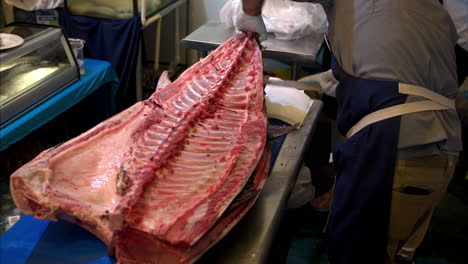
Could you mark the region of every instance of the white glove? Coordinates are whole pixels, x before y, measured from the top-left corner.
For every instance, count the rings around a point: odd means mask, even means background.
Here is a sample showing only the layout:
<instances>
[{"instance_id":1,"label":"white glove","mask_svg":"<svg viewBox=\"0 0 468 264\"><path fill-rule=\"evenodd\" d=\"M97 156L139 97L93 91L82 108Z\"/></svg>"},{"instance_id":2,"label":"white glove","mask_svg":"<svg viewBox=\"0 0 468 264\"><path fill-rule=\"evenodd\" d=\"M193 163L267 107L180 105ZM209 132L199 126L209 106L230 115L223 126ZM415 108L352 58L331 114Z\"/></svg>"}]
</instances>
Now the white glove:
<instances>
[{"instance_id":1,"label":"white glove","mask_svg":"<svg viewBox=\"0 0 468 264\"><path fill-rule=\"evenodd\" d=\"M267 40L267 33L265 24L261 15L257 16L250 16L246 14L241 10L240 13L235 17L235 21L234 23L236 36L239 38L244 38L246 32L253 32L258 33L260 42Z\"/></svg>"},{"instance_id":2,"label":"white glove","mask_svg":"<svg viewBox=\"0 0 468 264\"><path fill-rule=\"evenodd\" d=\"M328 70L328 71L322 73L321 76L320 85L322 89L323 92L328 95L334 97L336 97L336 88L339 83L335 78L333 75L332 70Z\"/></svg>"},{"instance_id":3,"label":"white glove","mask_svg":"<svg viewBox=\"0 0 468 264\"><path fill-rule=\"evenodd\" d=\"M329 70L324 72L312 75L307 76L299 80L300 82L311 83L319 83L321 88L321 91L326 94L333 97L336 97L336 88L339 83L335 78L333 75L332 70Z\"/></svg>"}]
</instances>

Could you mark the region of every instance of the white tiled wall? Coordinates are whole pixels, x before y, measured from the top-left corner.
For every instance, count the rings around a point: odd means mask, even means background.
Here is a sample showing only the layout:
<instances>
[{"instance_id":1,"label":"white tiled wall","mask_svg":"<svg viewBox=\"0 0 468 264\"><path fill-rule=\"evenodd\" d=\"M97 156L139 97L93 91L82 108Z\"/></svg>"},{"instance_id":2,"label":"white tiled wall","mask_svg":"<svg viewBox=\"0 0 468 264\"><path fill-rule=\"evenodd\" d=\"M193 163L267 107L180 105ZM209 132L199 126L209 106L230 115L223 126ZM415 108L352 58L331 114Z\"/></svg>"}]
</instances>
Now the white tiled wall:
<instances>
[{"instance_id":1,"label":"white tiled wall","mask_svg":"<svg viewBox=\"0 0 468 264\"><path fill-rule=\"evenodd\" d=\"M190 15L189 15L191 31L195 30L197 28L207 22L211 20L219 20L218 16L219 10L223 7L227 0L190 0Z\"/></svg>"},{"instance_id":2,"label":"white tiled wall","mask_svg":"<svg viewBox=\"0 0 468 264\"><path fill-rule=\"evenodd\" d=\"M187 0L189 3L189 13L188 11L189 27L188 34L207 22L215 20L219 20L218 15L219 11L228 0ZM174 53L173 30L173 19L172 14L169 14L164 17L162 25L161 48L161 62L164 63L170 61ZM147 48L146 54L150 60L153 56L154 34L154 26L149 28L145 33L145 41ZM187 18L185 16L185 8L180 9L180 15L181 31L185 33L185 22ZM193 51L188 52L188 59L187 64L190 66L196 61L196 52L192 50ZM181 55L182 59L181 63L185 64L185 56L186 52L183 48ZM182 38L186 36L179 36Z\"/></svg>"},{"instance_id":3,"label":"white tiled wall","mask_svg":"<svg viewBox=\"0 0 468 264\"><path fill-rule=\"evenodd\" d=\"M219 21L219 10L223 7L227 0L190 0L189 21L190 21L189 32L191 32L209 21ZM195 62L196 58L196 51L190 51L189 53L188 64L191 65Z\"/></svg>"}]
</instances>

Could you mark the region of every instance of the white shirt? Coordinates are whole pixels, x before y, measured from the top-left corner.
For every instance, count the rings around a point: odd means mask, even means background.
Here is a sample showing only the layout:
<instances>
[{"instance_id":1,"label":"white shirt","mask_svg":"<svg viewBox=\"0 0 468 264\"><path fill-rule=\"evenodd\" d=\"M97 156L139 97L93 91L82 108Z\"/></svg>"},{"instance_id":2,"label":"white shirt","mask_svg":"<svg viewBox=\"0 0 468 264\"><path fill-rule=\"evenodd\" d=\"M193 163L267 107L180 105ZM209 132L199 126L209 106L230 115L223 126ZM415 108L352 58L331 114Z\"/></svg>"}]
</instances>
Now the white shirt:
<instances>
[{"instance_id":1,"label":"white shirt","mask_svg":"<svg viewBox=\"0 0 468 264\"><path fill-rule=\"evenodd\" d=\"M327 11L330 26L329 33L331 48L341 67L347 73L360 78L401 82L421 86L453 99L457 93L457 79L454 47L458 39L457 32L451 18L443 6L436 0L335 0L332 8ZM453 111L427 111L402 116L400 130L399 145L399 158L408 158L427 155L448 154L457 154L461 149L461 129L457 114ZM422 99L415 96L408 96L408 102Z\"/></svg>"},{"instance_id":2,"label":"white shirt","mask_svg":"<svg viewBox=\"0 0 468 264\"><path fill-rule=\"evenodd\" d=\"M443 2L444 6L447 10L451 17L455 25L458 35L458 44L464 49L468 51L468 0L444 0Z\"/></svg>"}]
</instances>

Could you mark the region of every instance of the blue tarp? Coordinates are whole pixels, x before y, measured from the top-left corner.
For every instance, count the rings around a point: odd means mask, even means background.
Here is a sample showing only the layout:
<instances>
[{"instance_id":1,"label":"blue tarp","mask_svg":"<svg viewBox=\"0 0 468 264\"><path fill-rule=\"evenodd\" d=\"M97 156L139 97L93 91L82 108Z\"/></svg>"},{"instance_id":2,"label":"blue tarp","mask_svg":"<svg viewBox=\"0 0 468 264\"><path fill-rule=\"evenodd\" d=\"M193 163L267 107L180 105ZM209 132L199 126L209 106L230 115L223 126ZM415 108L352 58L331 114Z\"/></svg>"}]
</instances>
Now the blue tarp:
<instances>
[{"instance_id":1,"label":"blue tarp","mask_svg":"<svg viewBox=\"0 0 468 264\"><path fill-rule=\"evenodd\" d=\"M0 128L0 151L4 150L30 133L51 120L80 101L105 84L110 83L115 83L112 88L113 94L112 98L105 98L114 102L115 93L116 93L119 81L115 72L109 62L90 59L84 59L84 65L86 73L82 76L80 80L71 84L48 98L44 101L30 109L21 116L5 125Z\"/></svg>"}]
</instances>

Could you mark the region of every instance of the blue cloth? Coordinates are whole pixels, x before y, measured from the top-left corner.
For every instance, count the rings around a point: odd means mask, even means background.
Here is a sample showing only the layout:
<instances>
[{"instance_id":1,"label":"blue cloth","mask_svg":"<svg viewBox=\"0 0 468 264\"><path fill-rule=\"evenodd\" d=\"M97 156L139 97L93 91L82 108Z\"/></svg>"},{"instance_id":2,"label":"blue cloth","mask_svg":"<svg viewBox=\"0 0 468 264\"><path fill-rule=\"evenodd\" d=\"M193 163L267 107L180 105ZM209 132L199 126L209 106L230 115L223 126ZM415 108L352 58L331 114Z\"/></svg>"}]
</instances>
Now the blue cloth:
<instances>
[{"instance_id":1,"label":"blue cloth","mask_svg":"<svg viewBox=\"0 0 468 264\"><path fill-rule=\"evenodd\" d=\"M57 264L68 263L72 264L93 263L113 263L113 259L107 256L107 246L92 234L78 226L65 221L59 221L57 222L50 222L50 223L38 242L33 247L29 249L30 255L26 263L31 264L40 263ZM45 221L36 220L40 222L47 222Z\"/></svg>"},{"instance_id":2,"label":"blue cloth","mask_svg":"<svg viewBox=\"0 0 468 264\"><path fill-rule=\"evenodd\" d=\"M0 263L26 263L34 247L38 242L50 223L49 222L37 220L30 216L23 216L18 223L13 226L7 233L0 237Z\"/></svg>"},{"instance_id":3,"label":"blue cloth","mask_svg":"<svg viewBox=\"0 0 468 264\"><path fill-rule=\"evenodd\" d=\"M76 264L88 263L99 264L106 264L115 263L114 259L107 256L107 249L106 245L93 235L87 231L76 225L61 220L57 222L52 222L35 219L31 216L25 214L10 230L0 237L0 263L19 264L25 263L32 264L61 264L65 263Z\"/></svg>"},{"instance_id":4,"label":"blue cloth","mask_svg":"<svg viewBox=\"0 0 468 264\"><path fill-rule=\"evenodd\" d=\"M64 27L64 30L68 37L82 39L86 41L84 48L84 57L110 61L116 71L121 83L119 94L119 98L126 100L123 104L124 108L135 102L135 91L129 88L135 87L135 84L137 59L140 43L142 25L139 17L133 17L129 19L102 19L80 16L74 16L69 14L65 9L61 9L59 17L60 24Z\"/></svg>"},{"instance_id":5,"label":"blue cloth","mask_svg":"<svg viewBox=\"0 0 468 264\"><path fill-rule=\"evenodd\" d=\"M270 146L271 153L270 168L270 172L271 172L282 145L286 137L285 135L274 139L270 139L268 142ZM271 118L268 121L270 125L283 126L290 126L289 124L280 120Z\"/></svg>"},{"instance_id":6,"label":"blue cloth","mask_svg":"<svg viewBox=\"0 0 468 264\"><path fill-rule=\"evenodd\" d=\"M398 116L369 125L345 141L337 142L334 148L334 161L337 172L328 227L329 259L330 263L384 263L386 248L391 200L392 188L401 116ZM366 115L381 109L406 102L406 95L398 94L398 82L369 80L354 77L344 72L334 59L332 65L333 74L340 83L336 91L338 106L337 127L341 134L345 135L348 130Z\"/></svg>"},{"instance_id":7,"label":"blue cloth","mask_svg":"<svg viewBox=\"0 0 468 264\"><path fill-rule=\"evenodd\" d=\"M30 133L56 117L63 112L79 102L84 98L105 84L110 83L118 84L118 79L114 71L109 62L90 59L85 59L84 62L85 73L80 80L69 85L36 106L29 110L21 116L1 127L0 128L0 151L4 150ZM113 104L118 85L114 85L112 98L107 98L107 100L112 100Z\"/></svg>"},{"instance_id":8,"label":"blue cloth","mask_svg":"<svg viewBox=\"0 0 468 264\"><path fill-rule=\"evenodd\" d=\"M107 247L97 237L80 227L62 220L55 222L35 219L31 216L25 215L9 230L0 238L0 263L19 264L27 263L28 264L61 264L65 263L70 264L81 264L85 263L94 264L115 264L115 258L107 256ZM277 157L286 136L282 137L269 141L272 153L271 160L272 165ZM276 125L281 125L286 123L278 120L269 120Z\"/></svg>"}]
</instances>

